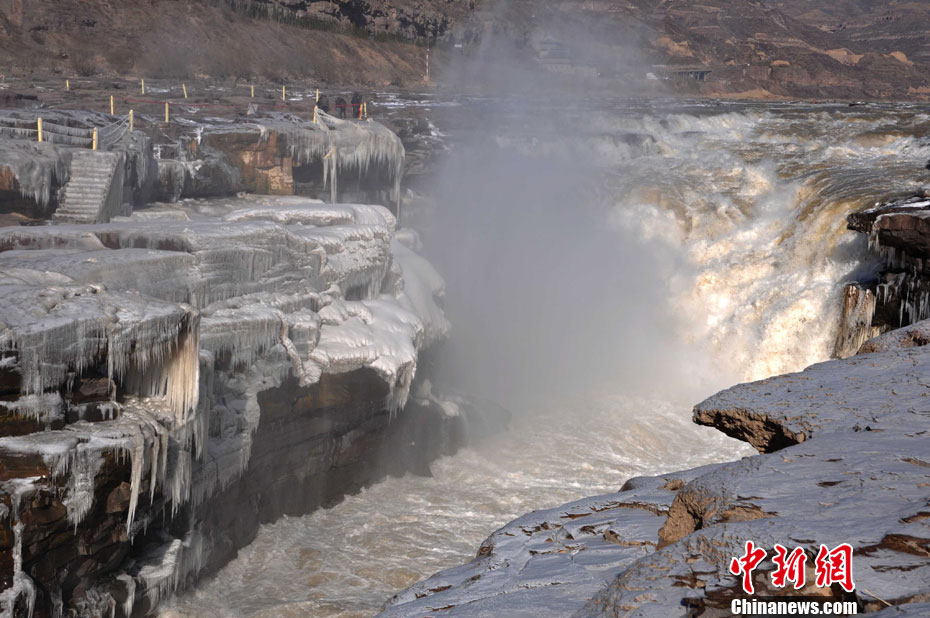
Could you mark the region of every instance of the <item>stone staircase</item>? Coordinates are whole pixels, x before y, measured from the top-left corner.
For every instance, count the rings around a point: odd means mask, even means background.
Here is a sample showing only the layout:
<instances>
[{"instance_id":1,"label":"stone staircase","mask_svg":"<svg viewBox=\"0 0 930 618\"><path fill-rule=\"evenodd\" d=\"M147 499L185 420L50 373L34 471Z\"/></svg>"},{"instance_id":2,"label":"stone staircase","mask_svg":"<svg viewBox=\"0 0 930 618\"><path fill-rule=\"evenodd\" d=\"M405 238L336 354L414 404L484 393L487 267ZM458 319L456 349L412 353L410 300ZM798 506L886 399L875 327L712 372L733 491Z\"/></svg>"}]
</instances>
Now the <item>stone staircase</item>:
<instances>
[{"instance_id":1,"label":"stone staircase","mask_svg":"<svg viewBox=\"0 0 930 618\"><path fill-rule=\"evenodd\" d=\"M117 153L86 150L78 150L72 155L70 181L65 185L63 201L51 218L55 221L65 223L96 223L108 219L104 211L113 181L119 157Z\"/></svg>"}]
</instances>

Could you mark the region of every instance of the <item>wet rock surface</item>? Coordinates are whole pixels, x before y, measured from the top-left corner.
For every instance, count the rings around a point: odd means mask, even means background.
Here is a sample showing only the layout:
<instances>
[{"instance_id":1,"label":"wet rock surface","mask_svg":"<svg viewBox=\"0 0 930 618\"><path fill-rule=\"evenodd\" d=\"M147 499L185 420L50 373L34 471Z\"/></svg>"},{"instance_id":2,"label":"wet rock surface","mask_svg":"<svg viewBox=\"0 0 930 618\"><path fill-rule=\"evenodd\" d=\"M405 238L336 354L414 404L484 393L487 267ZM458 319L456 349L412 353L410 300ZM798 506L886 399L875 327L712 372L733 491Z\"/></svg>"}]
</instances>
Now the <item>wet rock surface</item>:
<instances>
[{"instance_id":1,"label":"wet rock surface","mask_svg":"<svg viewBox=\"0 0 930 618\"><path fill-rule=\"evenodd\" d=\"M870 234L874 223L882 216L899 214L910 215L930 209L930 199L923 191L921 195L916 195L899 200L878 204L871 208L848 215L847 224L849 229L864 234Z\"/></svg>"},{"instance_id":2,"label":"wet rock surface","mask_svg":"<svg viewBox=\"0 0 930 618\"><path fill-rule=\"evenodd\" d=\"M461 616L533 615L616 616L730 616L732 599L746 598L739 579L728 570L731 559L742 555L749 539L772 555L775 544L803 548L806 556L806 585L799 590L775 588L770 577L775 566L770 559L752 574L757 595L854 602L860 610L886 616L924 616L930 589L930 388L927 378L930 349L917 342L924 324L866 342L862 353L851 358L818 364L802 372L733 387L695 406L695 420L747 441L763 453L740 461L650 478L631 479L620 492L526 515L502 528L485 542L472 563L434 575L390 600L381 615L393 617L441 614ZM833 548L843 543L852 544L855 591L815 586L815 559L821 545Z\"/></svg>"}]
</instances>

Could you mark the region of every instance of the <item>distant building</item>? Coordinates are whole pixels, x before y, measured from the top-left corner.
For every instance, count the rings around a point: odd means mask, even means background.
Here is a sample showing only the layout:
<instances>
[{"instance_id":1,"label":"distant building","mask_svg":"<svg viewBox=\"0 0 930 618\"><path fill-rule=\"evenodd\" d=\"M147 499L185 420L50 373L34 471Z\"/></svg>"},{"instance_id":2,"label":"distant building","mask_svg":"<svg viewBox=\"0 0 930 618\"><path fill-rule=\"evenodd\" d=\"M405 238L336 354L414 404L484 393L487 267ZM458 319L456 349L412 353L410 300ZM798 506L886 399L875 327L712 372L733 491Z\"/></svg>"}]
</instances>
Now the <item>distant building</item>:
<instances>
[{"instance_id":1,"label":"distant building","mask_svg":"<svg viewBox=\"0 0 930 618\"><path fill-rule=\"evenodd\" d=\"M660 75L666 79L687 80L693 80L701 82L707 81L708 75L714 71L705 67L685 66L653 65L653 74Z\"/></svg>"}]
</instances>

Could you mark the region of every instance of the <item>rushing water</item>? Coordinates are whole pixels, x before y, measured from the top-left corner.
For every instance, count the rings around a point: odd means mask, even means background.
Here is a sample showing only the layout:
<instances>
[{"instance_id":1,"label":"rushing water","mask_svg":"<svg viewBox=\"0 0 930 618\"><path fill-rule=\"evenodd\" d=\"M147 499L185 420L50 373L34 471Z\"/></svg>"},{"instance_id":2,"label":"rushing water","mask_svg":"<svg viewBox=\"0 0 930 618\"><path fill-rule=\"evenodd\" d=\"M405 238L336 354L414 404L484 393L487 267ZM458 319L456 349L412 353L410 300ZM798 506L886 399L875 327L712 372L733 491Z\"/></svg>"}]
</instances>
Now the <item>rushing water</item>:
<instances>
[{"instance_id":1,"label":"rushing water","mask_svg":"<svg viewBox=\"0 0 930 618\"><path fill-rule=\"evenodd\" d=\"M564 130L542 133L516 123L484 129L496 147L522 156L594 161L595 177L579 202L625 252L612 270L622 270L634 262L637 272L626 278L602 277L603 286L627 286L620 299L585 282L591 296L614 302L624 328L561 333L583 354L586 345L602 345L611 352L597 362L627 366L632 379L606 371L591 385L567 398L545 401L514 398L516 416L509 432L433 464L433 478L409 477L388 479L329 509L263 526L256 541L213 578L172 602L162 616L371 616L391 594L438 570L470 560L481 541L495 529L523 512L615 490L629 477L735 458L749 451L714 431L690 425L690 406L720 388L736 382L800 369L832 355L843 281L869 271L864 240L845 230L845 214L892 195L916 189L930 151L923 137L930 131L930 117L917 108L726 104L603 108L571 119L549 109ZM506 379L552 381L542 365L518 361L518 342L525 341L527 358L556 345L572 351L570 342L532 341L533 329L547 324L544 315L524 333L516 323L488 337L504 338ZM505 264L498 278L478 261L463 265L448 257L448 248L433 257L449 273L450 313L456 323L456 305L469 301L451 290L466 269L480 270L489 290L467 310L469 315L494 304L516 286ZM567 262L569 271L604 263L610 244L587 253L577 248L548 266L566 283L557 266ZM444 106L444 119L461 133L481 127L460 118L479 118L486 101ZM589 322L611 322L610 307L569 304L585 301L573 297L563 306L553 298L557 316L573 311ZM470 386L507 396L493 378L502 373L499 364L489 363L486 372L474 371ZM462 226L489 213L458 210L454 220ZM647 353L650 379L644 381L636 366ZM471 352L494 350L479 341ZM496 260L520 259L502 250ZM459 321L469 321L459 306ZM648 302L645 311L629 311Z\"/></svg>"}]
</instances>

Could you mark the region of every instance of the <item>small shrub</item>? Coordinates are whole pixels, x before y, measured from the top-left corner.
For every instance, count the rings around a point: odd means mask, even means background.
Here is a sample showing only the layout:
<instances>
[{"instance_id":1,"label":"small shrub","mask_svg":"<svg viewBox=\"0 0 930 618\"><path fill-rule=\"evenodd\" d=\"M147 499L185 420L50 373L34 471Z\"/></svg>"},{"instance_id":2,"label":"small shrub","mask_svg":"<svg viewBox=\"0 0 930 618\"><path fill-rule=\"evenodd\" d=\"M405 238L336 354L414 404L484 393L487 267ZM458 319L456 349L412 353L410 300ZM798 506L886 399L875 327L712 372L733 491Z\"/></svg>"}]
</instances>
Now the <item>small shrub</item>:
<instances>
[{"instance_id":1,"label":"small shrub","mask_svg":"<svg viewBox=\"0 0 930 618\"><path fill-rule=\"evenodd\" d=\"M98 74L98 64L95 55L87 49L78 49L71 52L69 56L71 67L75 74L82 77L89 77Z\"/></svg>"}]
</instances>

